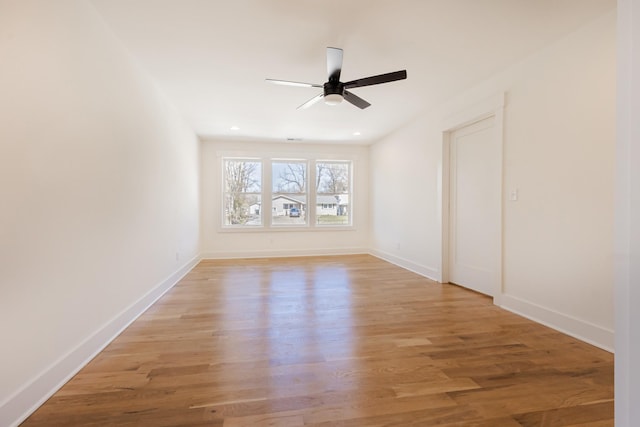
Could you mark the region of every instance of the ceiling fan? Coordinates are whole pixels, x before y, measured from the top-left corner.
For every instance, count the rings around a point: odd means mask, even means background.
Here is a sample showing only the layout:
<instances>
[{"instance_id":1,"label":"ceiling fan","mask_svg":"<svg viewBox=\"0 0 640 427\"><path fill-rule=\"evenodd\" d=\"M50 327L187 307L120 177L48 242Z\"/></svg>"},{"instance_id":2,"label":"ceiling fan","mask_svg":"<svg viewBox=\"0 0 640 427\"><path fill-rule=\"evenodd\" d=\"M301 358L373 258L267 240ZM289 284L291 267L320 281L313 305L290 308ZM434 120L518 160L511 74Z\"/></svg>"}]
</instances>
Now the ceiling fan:
<instances>
[{"instance_id":1,"label":"ceiling fan","mask_svg":"<svg viewBox=\"0 0 640 427\"><path fill-rule=\"evenodd\" d=\"M328 81L322 85L316 84L296 82L272 79L266 79L268 82L277 84L302 87L310 87L323 88L323 92L298 107L298 109L305 109L323 99L326 104L331 105L336 105L342 102L343 99L356 106L362 109L368 108L371 104L349 91L348 89L391 82L408 78L406 70L399 71L368 77L355 80L344 83L340 81L340 77L343 59L343 50L339 48L327 47L327 63Z\"/></svg>"}]
</instances>

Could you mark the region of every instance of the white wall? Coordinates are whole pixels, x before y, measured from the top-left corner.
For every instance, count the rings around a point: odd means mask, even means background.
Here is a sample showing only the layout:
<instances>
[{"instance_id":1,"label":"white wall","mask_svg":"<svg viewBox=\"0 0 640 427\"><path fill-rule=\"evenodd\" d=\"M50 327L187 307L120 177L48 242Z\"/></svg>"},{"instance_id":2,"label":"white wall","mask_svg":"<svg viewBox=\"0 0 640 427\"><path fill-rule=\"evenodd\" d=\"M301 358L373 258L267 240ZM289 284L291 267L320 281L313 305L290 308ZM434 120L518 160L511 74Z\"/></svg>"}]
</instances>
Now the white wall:
<instances>
[{"instance_id":1,"label":"white wall","mask_svg":"<svg viewBox=\"0 0 640 427\"><path fill-rule=\"evenodd\" d=\"M437 279L439 272L440 249L439 206L439 179L441 148L441 129L432 122L432 117L424 116L371 147L370 156L371 216L371 247L373 253L433 279Z\"/></svg>"},{"instance_id":2,"label":"white wall","mask_svg":"<svg viewBox=\"0 0 640 427\"><path fill-rule=\"evenodd\" d=\"M499 299L503 306L608 349L613 349L613 230L613 196L615 121L615 10L561 40L433 111L426 112L411 123L373 146L371 154L372 188L372 244L374 253L436 279L440 277L441 246L440 201L443 132L459 117L474 109L488 98L506 93L504 110L503 294ZM412 221L407 220L406 211L387 208L405 200L412 200ZM506 202L506 193L518 188L519 202ZM389 193L396 200L389 203Z\"/></svg>"},{"instance_id":3,"label":"white wall","mask_svg":"<svg viewBox=\"0 0 640 427\"><path fill-rule=\"evenodd\" d=\"M293 143L203 141L201 146L202 160L201 202L202 208L201 236L203 257L214 258L284 256L328 254L365 253L369 245L368 147L355 145L325 145ZM330 160L352 160L354 169L353 220L354 227L335 231L324 230L320 232L311 228L301 231L282 230L230 231L222 229L222 208L221 157L226 155L272 158L312 158Z\"/></svg>"},{"instance_id":4,"label":"white wall","mask_svg":"<svg viewBox=\"0 0 640 427\"><path fill-rule=\"evenodd\" d=\"M640 407L637 403L640 395L640 324L640 245L640 146L640 77L640 50L640 0L618 0L618 77L617 122L615 247L616 317L615 414L616 426L629 427L640 425Z\"/></svg>"},{"instance_id":5,"label":"white wall","mask_svg":"<svg viewBox=\"0 0 640 427\"><path fill-rule=\"evenodd\" d=\"M3 343L0 353L0 425L11 425L21 419L189 268L199 252L199 144L195 136L137 67L86 2L70 0L46 1L0 1L0 226L0 334Z\"/></svg>"}]
</instances>

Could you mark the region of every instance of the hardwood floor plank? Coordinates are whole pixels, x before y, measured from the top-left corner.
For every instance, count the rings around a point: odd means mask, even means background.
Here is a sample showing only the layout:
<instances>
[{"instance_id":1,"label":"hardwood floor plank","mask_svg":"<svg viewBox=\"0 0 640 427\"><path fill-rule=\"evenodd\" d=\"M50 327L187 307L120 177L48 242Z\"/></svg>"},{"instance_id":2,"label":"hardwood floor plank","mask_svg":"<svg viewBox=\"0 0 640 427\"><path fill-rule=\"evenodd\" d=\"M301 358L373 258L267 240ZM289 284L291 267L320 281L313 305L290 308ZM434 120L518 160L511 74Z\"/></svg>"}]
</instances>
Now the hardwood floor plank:
<instances>
[{"instance_id":1,"label":"hardwood floor plank","mask_svg":"<svg viewBox=\"0 0 640 427\"><path fill-rule=\"evenodd\" d=\"M596 427L613 426L613 355L494 306L489 298L453 285L442 285L368 255L203 261L23 423L27 426L214 426L233 427L252 426L313 427L340 426L433 426L498 427L535 426Z\"/></svg>"},{"instance_id":2,"label":"hardwood floor plank","mask_svg":"<svg viewBox=\"0 0 640 427\"><path fill-rule=\"evenodd\" d=\"M592 423L596 421L600 422L607 418L607 414L613 410L613 399L609 401L591 404L567 407L514 415L514 419L520 423L523 427L565 427L582 423Z\"/></svg>"}]
</instances>

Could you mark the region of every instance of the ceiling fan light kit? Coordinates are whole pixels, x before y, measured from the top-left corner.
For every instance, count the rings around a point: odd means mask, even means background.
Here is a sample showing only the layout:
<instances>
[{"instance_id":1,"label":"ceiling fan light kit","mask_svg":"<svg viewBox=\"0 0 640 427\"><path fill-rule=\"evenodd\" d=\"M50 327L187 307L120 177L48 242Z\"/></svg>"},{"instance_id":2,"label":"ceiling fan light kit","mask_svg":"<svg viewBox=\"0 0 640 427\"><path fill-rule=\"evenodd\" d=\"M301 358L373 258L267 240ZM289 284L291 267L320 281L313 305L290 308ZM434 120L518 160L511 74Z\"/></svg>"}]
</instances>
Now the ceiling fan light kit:
<instances>
[{"instance_id":1,"label":"ceiling fan light kit","mask_svg":"<svg viewBox=\"0 0 640 427\"><path fill-rule=\"evenodd\" d=\"M323 99L326 105L338 105L344 100L352 104L361 109L368 108L371 104L346 89L381 84L408 78L406 70L393 72L359 79L344 83L340 81L340 77L343 59L343 50L338 48L327 47L327 63L328 81L322 85L316 84L296 82L272 79L266 79L268 82L277 84L301 87L312 87L323 88L323 92L298 107L298 109L305 109Z\"/></svg>"},{"instance_id":2,"label":"ceiling fan light kit","mask_svg":"<svg viewBox=\"0 0 640 427\"><path fill-rule=\"evenodd\" d=\"M327 94L329 95L324 95L324 100L325 104L332 106L340 104L343 100L344 99L342 95L338 94Z\"/></svg>"}]
</instances>

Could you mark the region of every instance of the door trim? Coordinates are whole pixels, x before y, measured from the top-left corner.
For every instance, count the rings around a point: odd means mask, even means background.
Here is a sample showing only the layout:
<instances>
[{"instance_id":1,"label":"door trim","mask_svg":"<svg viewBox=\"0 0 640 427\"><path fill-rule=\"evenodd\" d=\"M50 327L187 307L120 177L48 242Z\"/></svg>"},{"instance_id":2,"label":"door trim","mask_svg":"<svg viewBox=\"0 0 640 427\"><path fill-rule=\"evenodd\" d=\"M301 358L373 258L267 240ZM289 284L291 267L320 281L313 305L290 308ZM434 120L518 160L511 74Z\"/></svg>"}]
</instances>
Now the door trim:
<instances>
[{"instance_id":1,"label":"door trim","mask_svg":"<svg viewBox=\"0 0 640 427\"><path fill-rule=\"evenodd\" d=\"M505 97L504 92L496 95L457 113L445 120L442 125L442 154L438 188L440 199L439 213L441 237L441 256L439 268L441 283L448 283L449 277L449 252L450 178L450 145L452 132L492 116L494 117L499 149L497 154L499 155L498 164L500 164L500 182L496 183L499 187L500 200L498 224L500 224L497 235L497 244L498 252L496 270L496 284L494 290L494 304L500 305L503 288L502 284L503 280L502 262L503 256L503 214L504 204L503 175L504 171L503 160L504 103Z\"/></svg>"}]
</instances>

